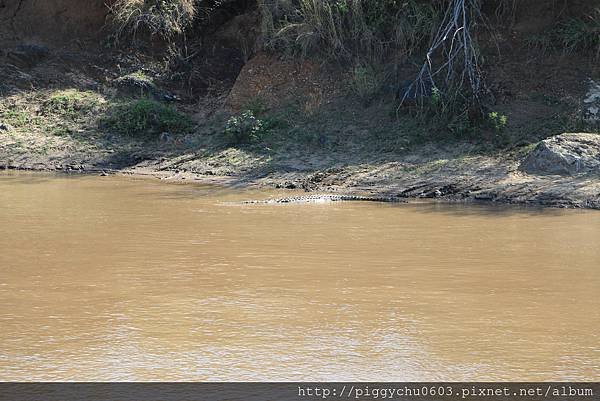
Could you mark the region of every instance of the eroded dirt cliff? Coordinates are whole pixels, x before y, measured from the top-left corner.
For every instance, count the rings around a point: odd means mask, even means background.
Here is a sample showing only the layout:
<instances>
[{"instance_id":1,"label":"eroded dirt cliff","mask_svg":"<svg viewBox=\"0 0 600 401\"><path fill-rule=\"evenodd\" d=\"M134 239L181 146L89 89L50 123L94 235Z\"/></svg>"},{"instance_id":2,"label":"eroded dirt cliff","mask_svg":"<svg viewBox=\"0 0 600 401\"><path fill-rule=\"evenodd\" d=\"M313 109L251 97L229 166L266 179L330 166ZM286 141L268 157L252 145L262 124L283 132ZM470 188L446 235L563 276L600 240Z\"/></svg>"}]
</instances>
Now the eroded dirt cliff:
<instances>
[{"instance_id":1,"label":"eroded dirt cliff","mask_svg":"<svg viewBox=\"0 0 600 401\"><path fill-rule=\"evenodd\" d=\"M88 0L84 1L72 0L0 0L0 38L7 40L35 40L59 44L66 41L98 37L102 34L102 30L109 12L106 0Z\"/></svg>"}]
</instances>

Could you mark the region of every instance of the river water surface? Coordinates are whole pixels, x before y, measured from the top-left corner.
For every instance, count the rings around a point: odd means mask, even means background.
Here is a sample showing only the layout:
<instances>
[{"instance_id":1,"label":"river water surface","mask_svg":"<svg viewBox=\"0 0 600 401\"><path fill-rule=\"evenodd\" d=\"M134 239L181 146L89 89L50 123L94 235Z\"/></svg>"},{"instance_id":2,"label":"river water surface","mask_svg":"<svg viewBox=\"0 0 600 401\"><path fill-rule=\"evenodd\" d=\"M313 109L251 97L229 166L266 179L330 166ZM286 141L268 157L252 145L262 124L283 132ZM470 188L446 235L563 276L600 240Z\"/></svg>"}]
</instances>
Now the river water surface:
<instances>
[{"instance_id":1,"label":"river water surface","mask_svg":"<svg viewBox=\"0 0 600 401\"><path fill-rule=\"evenodd\" d=\"M529 209L452 205L351 203L269 205L234 205L231 201L278 195L274 192L238 191L115 177L76 177L5 173L0 178L0 380L584 380L600 380L600 212Z\"/></svg>"}]
</instances>

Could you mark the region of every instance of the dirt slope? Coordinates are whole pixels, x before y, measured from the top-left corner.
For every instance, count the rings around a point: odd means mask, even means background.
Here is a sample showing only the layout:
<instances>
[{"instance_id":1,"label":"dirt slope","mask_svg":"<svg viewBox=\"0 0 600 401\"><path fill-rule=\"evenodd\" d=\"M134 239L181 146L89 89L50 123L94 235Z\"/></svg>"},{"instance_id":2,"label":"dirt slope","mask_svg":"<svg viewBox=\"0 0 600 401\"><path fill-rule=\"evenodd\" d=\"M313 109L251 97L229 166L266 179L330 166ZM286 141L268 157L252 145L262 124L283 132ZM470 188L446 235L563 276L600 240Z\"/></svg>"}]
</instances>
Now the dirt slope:
<instances>
[{"instance_id":1,"label":"dirt slope","mask_svg":"<svg viewBox=\"0 0 600 401\"><path fill-rule=\"evenodd\" d=\"M40 40L47 42L58 43L74 39L83 39L98 36L104 24L109 11L106 0L0 0L0 40Z\"/></svg>"}]
</instances>

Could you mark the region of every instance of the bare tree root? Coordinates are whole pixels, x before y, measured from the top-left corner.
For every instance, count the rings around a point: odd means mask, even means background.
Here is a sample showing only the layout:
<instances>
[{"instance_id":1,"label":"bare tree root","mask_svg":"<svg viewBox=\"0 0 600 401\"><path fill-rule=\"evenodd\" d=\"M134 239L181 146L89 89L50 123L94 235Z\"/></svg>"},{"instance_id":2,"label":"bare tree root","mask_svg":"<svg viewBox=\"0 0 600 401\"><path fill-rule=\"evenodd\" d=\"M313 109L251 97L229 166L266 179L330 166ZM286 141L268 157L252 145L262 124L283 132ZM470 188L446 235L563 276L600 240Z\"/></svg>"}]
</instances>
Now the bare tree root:
<instances>
[{"instance_id":1,"label":"bare tree root","mask_svg":"<svg viewBox=\"0 0 600 401\"><path fill-rule=\"evenodd\" d=\"M423 64L414 80L405 90L400 103L400 107L408 100L418 101L431 95L433 90L445 93L441 88L456 90L460 92L468 92L475 104L481 104L482 96L485 89L477 53L471 33L475 20L482 17L479 0L451 0L439 28L433 39Z\"/></svg>"}]
</instances>

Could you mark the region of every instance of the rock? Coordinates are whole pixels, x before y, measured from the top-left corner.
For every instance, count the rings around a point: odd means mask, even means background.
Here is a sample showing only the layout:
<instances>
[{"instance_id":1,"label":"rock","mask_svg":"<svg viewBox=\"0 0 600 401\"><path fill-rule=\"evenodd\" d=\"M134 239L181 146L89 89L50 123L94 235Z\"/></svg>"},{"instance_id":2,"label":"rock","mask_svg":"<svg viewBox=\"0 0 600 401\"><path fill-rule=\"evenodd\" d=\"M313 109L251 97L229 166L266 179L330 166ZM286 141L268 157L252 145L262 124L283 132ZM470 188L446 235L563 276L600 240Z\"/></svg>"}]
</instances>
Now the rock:
<instances>
[{"instance_id":1,"label":"rock","mask_svg":"<svg viewBox=\"0 0 600 401\"><path fill-rule=\"evenodd\" d=\"M13 127L10 125L6 123L0 123L0 131L5 131L9 132L13 130Z\"/></svg>"},{"instance_id":2,"label":"rock","mask_svg":"<svg viewBox=\"0 0 600 401\"><path fill-rule=\"evenodd\" d=\"M574 175L582 173L600 173L600 134L572 133L555 136L547 139L541 142L523 161L520 166L521 170L528 173L533 174Z\"/></svg>"},{"instance_id":3,"label":"rock","mask_svg":"<svg viewBox=\"0 0 600 401\"><path fill-rule=\"evenodd\" d=\"M591 124L600 124L600 83L595 82L594 80L590 80L590 86L588 90L585 98L583 101L583 106L584 120Z\"/></svg>"}]
</instances>

